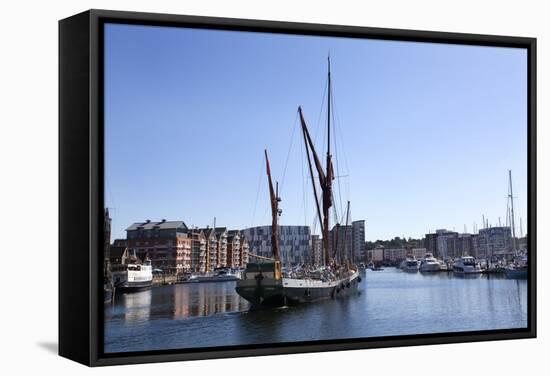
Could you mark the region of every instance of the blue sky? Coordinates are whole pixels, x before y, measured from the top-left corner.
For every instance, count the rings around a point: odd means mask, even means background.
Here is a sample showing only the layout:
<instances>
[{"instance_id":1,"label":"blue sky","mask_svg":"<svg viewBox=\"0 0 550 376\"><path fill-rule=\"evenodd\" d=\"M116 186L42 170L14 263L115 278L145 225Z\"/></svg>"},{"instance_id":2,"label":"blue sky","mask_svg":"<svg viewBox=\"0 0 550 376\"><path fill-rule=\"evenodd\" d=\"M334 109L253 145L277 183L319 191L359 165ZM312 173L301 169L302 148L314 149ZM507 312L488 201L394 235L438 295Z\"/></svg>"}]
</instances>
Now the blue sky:
<instances>
[{"instance_id":1,"label":"blue sky","mask_svg":"<svg viewBox=\"0 0 550 376\"><path fill-rule=\"evenodd\" d=\"M190 227L212 225L215 216L218 225L237 228L269 224L270 218L263 150L268 148L273 176L281 185L281 224L313 225L315 210L296 115L300 104L321 155L325 151L326 103L322 103L326 87L327 53L331 55L335 110L335 166L340 177L335 183L336 208L340 217L348 198L351 202L351 219L366 219L366 238L372 240L404 236L419 237L438 228L472 231L474 220L480 228L483 213L493 225L505 220L508 170L512 169L518 231L520 216L526 233L527 163L527 51L520 49L218 31L162 27L107 24L105 34L105 199L113 218L113 237L125 237L124 229L134 221L183 219Z\"/></svg>"}]
</instances>

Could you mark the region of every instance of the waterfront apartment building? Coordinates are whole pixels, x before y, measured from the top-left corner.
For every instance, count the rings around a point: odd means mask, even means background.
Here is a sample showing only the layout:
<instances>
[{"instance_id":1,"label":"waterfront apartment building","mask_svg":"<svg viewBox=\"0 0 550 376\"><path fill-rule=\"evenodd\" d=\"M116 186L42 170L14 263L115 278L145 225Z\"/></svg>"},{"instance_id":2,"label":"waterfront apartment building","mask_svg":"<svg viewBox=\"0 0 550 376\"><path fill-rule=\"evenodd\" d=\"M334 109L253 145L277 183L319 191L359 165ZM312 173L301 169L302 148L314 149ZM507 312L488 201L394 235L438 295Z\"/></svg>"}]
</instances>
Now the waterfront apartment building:
<instances>
[{"instance_id":1,"label":"waterfront apartment building","mask_svg":"<svg viewBox=\"0 0 550 376\"><path fill-rule=\"evenodd\" d=\"M464 256L475 256L473 240L473 235L468 233L460 233L452 240L453 244L452 250L453 250L452 257L457 258Z\"/></svg>"},{"instance_id":2,"label":"waterfront apartment building","mask_svg":"<svg viewBox=\"0 0 550 376\"><path fill-rule=\"evenodd\" d=\"M437 248L437 233L429 233L425 235L424 243L424 247L426 248L427 253L431 253L435 258L439 257L439 254Z\"/></svg>"},{"instance_id":3,"label":"waterfront apartment building","mask_svg":"<svg viewBox=\"0 0 550 376\"><path fill-rule=\"evenodd\" d=\"M126 229L127 237L127 245L129 252L134 253L143 261L148 256L152 263L153 268L162 270L167 273L181 273L191 271L191 240L188 236L189 230L183 221L167 221L163 219L159 222L146 221L134 223Z\"/></svg>"},{"instance_id":4,"label":"waterfront apartment building","mask_svg":"<svg viewBox=\"0 0 550 376\"><path fill-rule=\"evenodd\" d=\"M425 248L412 248L410 252L412 256L416 259L423 259L427 252L427 249Z\"/></svg>"},{"instance_id":5,"label":"waterfront apartment building","mask_svg":"<svg viewBox=\"0 0 550 376\"><path fill-rule=\"evenodd\" d=\"M124 253L128 247L128 243L127 239L115 239L110 246L109 257L109 265L115 265L124 263Z\"/></svg>"},{"instance_id":6,"label":"waterfront apartment building","mask_svg":"<svg viewBox=\"0 0 550 376\"><path fill-rule=\"evenodd\" d=\"M406 249L402 248L383 248L383 259L385 262L394 263L399 262L405 259L407 255L407 253Z\"/></svg>"},{"instance_id":7,"label":"waterfront apartment building","mask_svg":"<svg viewBox=\"0 0 550 376\"><path fill-rule=\"evenodd\" d=\"M351 225L336 225L329 231L329 253L331 256L335 255L343 259L346 257L355 263L364 262L366 257L365 250L365 220L353 221Z\"/></svg>"},{"instance_id":8,"label":"waterfront apartment building","mask_svg":"<svg viewBox=\"0 0 550 376\"><path fill-rule=\"evenodd\" d=\"M229 230L227 236L227 267L236 268L241 267L241 235L240 231L236 230Z\"/></svg>"},{"instance_id":9,"label":"waterfront apartment building","mask_svg":"<svg viewBox=\"0 0 550 376\"><path fill-rule=\"evenodd\" d=\"M384 261L384 247L382 246L377 246L376 248L372 249L366 251L367 255L367 262L380 263Z\"/></svg>"},{"instance_id":10,"label":"waterfront apartment building","mask_svg":"<svg viewBox=\"0 0 550 376\"><path fill-rule=\"evenodd\" d=\"M249 247L249 243L245 236L241 233L240 238L240 267L241 267L245 268L249 261L249 255L250 251Z\"/></svg>"},{"instance_id":11,"label":"waterfront apartment building","mask_svg":"<svg viewBox=\"0 0 550 376\"><path fill-rule=\"evenodd\" d=\"M445 229L437 229L436 232L436 257L445 260L449 258L453 258L456 257L454 247L455 243L455 239L458 235L458 232L449 231Z\"/></svg>"},{"instance_id":12,"label":"waterfront apartment building","mask_svg":"<svg viewBox=\"0 0 550 376\"><path fill-rule=\"evenodd\" d=\"M228 233L226 227L215 227L215 235L217 239L217 267L227 267L227 246L228 242L227 241Z\"/></svg>"},{"instance_id":13,"label":"waterfront apartment building","mask_svg":"<svg viewBox=\"0 0 550 376\"><path fill-rule=\"evenodd\" d=\"M492 227L479 230L478 234L474 238L473 244L474 250L474 256L477 258L488 258L497 257L512 258L514 253L513 250L513 245L511 233L511 228L507 226L502 226L498 227Z\"/></svg>"},{"instance_id":14,"label":"waterfront apartment building","mask_svg":"<svg viewBox=\"0 0 550 376\"><path fill-rule=\"evenodd\" d=\"M347 258L351 260L353 255L353 234L351 225L342 225L336 224L329 232L329 255L341 261Z\"/></svg>"},{"instance_id":15,"label":"waterfront apartment building","mask_svg":"<svg viewBox=\"0 0 550 376\"><path fill-rule=\"evenodd\" d=\"M216 268L221 266L218 263L218 239L214 228L208 227L200 230L203 232L206 243L206 256L205 271L208 272L212 271Z\"/></svg>"},{"instance_id":16,"label":"waterfront apartment building","mask_svg":"<svg viewBox=\"0 0 550 376\"><path fill-rule=\"evenodd\" d=\"M366 249L365 238L365 220L358 220L352 222L352 235L353 241L352 246L353 262L358 263L365 262L366 258L366 252L365 254Z\"/></svg>"},{"instance_id":17,"label":"waterfront apartment building","mask_svg":"<svg viewBox=\"0 0 550 376\"><path fill-rule=\"evenodd\" d=\"M313 264L316 265L324 265L324 261L322 249L322 241L320 237L320 235L312 235L311 238L311 246L313 258Z\"/></svg>"},{"instance_id":18,"label":"waterfront apartment building","mask_svg":"<svg viewBox=\"0 0 550 376\"><path fill-rule=\"evenodd\" d=\"M197 272L202 273L206 272L207 256L207 243L205 235L203 231L199 229L193 229L189 231L188 236L191 240L191 272Z\"/></svg>"},{"instance_id":19,"label":"waterfront apartment building","mask_svg":"<svg viewBox=\"0 0 550 376\"><path fill-rule=\"evenodd\" d=\"M443 229L439 229L434 233L425 234L424 244L427 252L431 253L436 257L444 260L458 258L467 255L476 256L474 247L475 243L474 235L467 233L460 233Z\"/></svg>"},{"instance_id":20,"label":"waterfront apartment building","mask_svg":"<svg viewBox=\"0 0 550 376\"><path fill-rule=\"evenodd\" d=\"M311 231L309 226L280 225L278 229L280 257L283 263L295 265L312 261ZM272 257L271 230L271 226L259 226L241 230L248 241L251 253L266 257Z\"/></svg>"}]
</instances>

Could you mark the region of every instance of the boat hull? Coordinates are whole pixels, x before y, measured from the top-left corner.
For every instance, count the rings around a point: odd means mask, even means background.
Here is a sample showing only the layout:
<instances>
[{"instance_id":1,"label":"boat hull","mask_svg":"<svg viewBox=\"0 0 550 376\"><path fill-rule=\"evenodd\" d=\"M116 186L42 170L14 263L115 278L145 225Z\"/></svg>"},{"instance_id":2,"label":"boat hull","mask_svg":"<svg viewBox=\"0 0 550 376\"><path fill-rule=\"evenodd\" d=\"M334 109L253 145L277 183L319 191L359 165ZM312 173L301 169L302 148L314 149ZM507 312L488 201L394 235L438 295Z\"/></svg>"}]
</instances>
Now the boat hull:
<instances>
[{"instance_id":1,"label":"boat hull","mask_svg":"<svg viewBox=\"0 0 550 376\"><path fill-rule=\"evenodd\" d=\"M241 280L237 282L236 290L238 294L251 303L251 309L287 306L308 303L329 299L334 299L349 296L357 293L359 284L361 280L357 271L354 274L347 278L331 282L325 282L295 279L288 279L284 278L279 280L269 279L264 279L260 280L256 279Z\"/></svg>"},{"instance_id":2,"label":"boat hull","mask_svg":"<svg viewBox=\"0 0 550 376\"><path fill-rule=\"evenodd\" d=\"M453 271L455 274L466 275L472 275L481 274L483 271L480 269L470 269L462 267L455 267L457 266L453 267Z\"/></svg>"},{"instance_id":3,"label":"boat hull","mask_svg":"<svg viewBox=\"0 0 550 376\"><path fill-rule=\"evenodd\" d=\"M521 269L517 270L511 269L506 269L505 272L506 278L509 279L527 279L528 275L528 273L526 269Z\"/></svg>"},{"instance_id":4,"label":"boat hull","mask_svg":"<svg viewBox=\"0 0 550 376\"><path fill-rule=\"evenodd\" d=\"M119 284L115 286L115 293L128 293L141 291L146 290L152 287L152 281L146 281L130 282L126 281L124 282Z\"/></svg>"}]
</instances>

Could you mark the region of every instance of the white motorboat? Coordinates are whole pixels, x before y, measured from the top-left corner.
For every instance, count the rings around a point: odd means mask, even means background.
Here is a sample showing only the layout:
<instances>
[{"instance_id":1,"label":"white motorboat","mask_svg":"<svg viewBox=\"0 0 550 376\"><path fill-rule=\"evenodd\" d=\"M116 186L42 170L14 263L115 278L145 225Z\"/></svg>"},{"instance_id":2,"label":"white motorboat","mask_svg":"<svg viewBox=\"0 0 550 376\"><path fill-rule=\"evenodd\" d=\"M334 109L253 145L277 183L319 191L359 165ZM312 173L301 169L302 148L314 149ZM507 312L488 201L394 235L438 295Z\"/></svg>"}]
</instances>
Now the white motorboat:
<instances>
[{"instance_id":1,"label":"white motorboat","mask_svg":"<svg viewBox=\"0 0 550 376\"><path fill-rule=\"evenodd\" d=\"M453 272L459 274L478 274L483 272L479 264L474 257L470 256L463 256L453 264Z\"/></svg>"},{"instance_id":2,"label":"white motorboat","mask_svg":"<svg viewBox=\"0 0 550 376\"><path fill-rule=\"evenodd\" d=\"M130 259L128 263L111 266L112 278L112 282L116 292L132 292L147 289L151 287L153 278L151 261L147 258L143 263L136 256Z\"/></svg>"},{"instance_id":3,"label":"white motorboat","mask_svg":"<svg viewBox=\"0 0 550 376\"><path fill-rule=\"evenodd\" d=\"M440 264L436 258L431 253L427 253L421 261L420 266L420 271L423 272L436 272L440 271Z\"/></svg>"},{"instance_id":4,"label":"white motorboat","mask_svg":"<svg viewBox=\"0 0 550 376\"><path fill-rule=\"evenodd\" d=\"M419 269L419 261L414 258L407 258L401 263L400 267L403 271L410 272L417 272Z\"/></svg>"}]
</instances>

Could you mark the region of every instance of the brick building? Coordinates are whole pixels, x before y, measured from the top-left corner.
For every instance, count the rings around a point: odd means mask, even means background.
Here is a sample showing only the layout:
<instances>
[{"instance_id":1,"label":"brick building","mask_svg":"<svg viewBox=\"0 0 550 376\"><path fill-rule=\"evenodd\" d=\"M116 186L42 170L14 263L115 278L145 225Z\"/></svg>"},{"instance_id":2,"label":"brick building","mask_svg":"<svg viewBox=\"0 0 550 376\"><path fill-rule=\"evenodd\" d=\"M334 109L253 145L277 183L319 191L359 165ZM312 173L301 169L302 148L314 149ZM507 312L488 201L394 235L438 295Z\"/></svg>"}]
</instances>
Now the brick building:
<instances>
[{"instance_id":1,"label":"brick building","mask_svg":"<svg viewBox=\"0 0 550 376\"><path fill-rule=\"evenodd\" d=\"M130 252L135 252L138 257L143 260L148 256L152 263L154 269L161 269L167 273L181 273L191 271L191 238L188 236L189 230L183 221L169 221L163 220L159 222L148 221L135 223L126 229L127 235L127 246Z\"/></svg>"}]
</instances>

